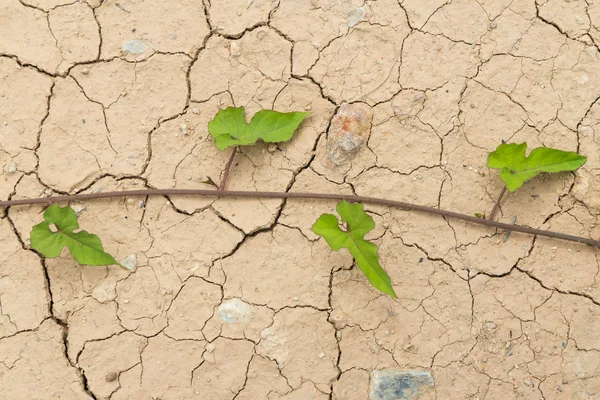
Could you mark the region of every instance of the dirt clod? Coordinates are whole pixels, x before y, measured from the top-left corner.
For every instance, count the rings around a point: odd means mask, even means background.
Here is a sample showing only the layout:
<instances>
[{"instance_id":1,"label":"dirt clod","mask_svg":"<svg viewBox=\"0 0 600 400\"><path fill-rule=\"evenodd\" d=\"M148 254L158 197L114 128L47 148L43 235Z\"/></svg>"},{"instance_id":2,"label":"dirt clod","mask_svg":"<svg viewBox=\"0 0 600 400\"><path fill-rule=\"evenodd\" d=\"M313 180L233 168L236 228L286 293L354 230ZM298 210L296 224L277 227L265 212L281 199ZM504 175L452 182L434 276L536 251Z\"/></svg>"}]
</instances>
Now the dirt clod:
<instances>
[{"instance_id":1,"label":"dirt clod","mask_svg":"<svg viewBox=\"0 0 600 400\"><path fill-rule=\"evenodd\" d=\"M115 381L118 377L118 374L115 372L111 372L107 374L105 378L107 382L111 382Z\"/></svg>"}]
</instances>

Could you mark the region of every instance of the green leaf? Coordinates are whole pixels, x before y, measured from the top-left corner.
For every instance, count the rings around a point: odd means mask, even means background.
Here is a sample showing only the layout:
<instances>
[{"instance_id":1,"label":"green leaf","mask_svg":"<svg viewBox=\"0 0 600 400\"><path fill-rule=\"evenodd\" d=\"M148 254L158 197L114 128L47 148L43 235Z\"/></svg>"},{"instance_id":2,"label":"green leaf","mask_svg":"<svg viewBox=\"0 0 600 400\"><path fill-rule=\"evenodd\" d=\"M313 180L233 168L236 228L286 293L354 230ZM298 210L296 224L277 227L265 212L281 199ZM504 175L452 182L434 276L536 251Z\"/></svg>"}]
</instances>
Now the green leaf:
<instances>
[{"instance_id":1,"label":"green leaf","mask_svg":"<svg viewBox=\"0 0 600 400\"><path fill-rule=\"evenodd\" d=\"M496 150L488 155L488 168L501 169L500 177L504 182L509 191L513 192L524 184L523 183L533 178L544 171L549 173L567 171L573 171L584 165L588 158L573 152L567 152L550 148L539 147L535 149L525 158L527 143L519 144L502 144L498 146Z\"/></svg>"},{"instance_id":2,"label":"green leaf","mask_svg":"<svg viewBox=\"0 0 600 400\"><path fill-rule=\"evenodd\" d=\"M334 252L347 247L360 269L375 288L393 297L397 298L392 286L391 279L380 265L378 258L378 246L364 239L364 235L375 228L375 223L371 216L366 214L362 204L353 204L343 201L337 204L337 210L343 222L347 224L348 230L342 230L339 226L338 218L331 214L322 214L312 227L313 232L318 235L323 236Z\"/></svg>"},{"instance_id":3,"label":"green leaf","mask_svg":"<svg viewBox=\"0 0 600 400\"><path fill-rule=\"evenodd\" d=\"M68 206L61 208L55 203L47 208L44 214L44 221L34 226L30 235L31 247L49 258L53 258L58 257L65 246L67 246L72 256L78 263L82 264L102 266L106 265L119 264L112 256L104 251L100 240L97 236L84 231L74 232L79 226L76 214L74 210ZM56 232L52 232L50 228L51 223L56 227Z\"/></svg>"},{"instance_id":4,"label":"green leaf","mask_svg":"<svg viewBox=\"0 0 600 400\"><path fill-rule=\"evenodd\" d=\"M303 120L311 112L294 112L284 113L268 110L262 110L256 113L249 124L245 120L243 107L235 108L232 106L218 112L212 121L209 122L208 127L209 132L215 139L216 146L221 150L234 146L254 144L259 138L266 142L284 142L291 139L295 131Z\"/></svg>"}]
</instances>

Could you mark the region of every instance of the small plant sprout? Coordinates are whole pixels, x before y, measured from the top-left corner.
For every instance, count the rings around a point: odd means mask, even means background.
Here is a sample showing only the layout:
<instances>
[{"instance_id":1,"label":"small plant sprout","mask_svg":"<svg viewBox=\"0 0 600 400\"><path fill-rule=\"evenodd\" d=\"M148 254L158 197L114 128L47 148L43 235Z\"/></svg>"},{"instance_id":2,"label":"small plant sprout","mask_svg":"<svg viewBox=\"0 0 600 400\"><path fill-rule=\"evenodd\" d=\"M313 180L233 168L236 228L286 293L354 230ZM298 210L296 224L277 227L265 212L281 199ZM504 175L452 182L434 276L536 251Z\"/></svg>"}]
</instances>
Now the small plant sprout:
<instances>
[{"instance_id":1,"label":"small plant sprout","mask_svg":"<svg viewBox=\"0 0 600 400\"><path fill-rule=\"evenodd\" d=\"M587 162L587 157L578 154L574 152L568 152L550 148L541 147L533 149L527 157L525 155L527 147L527 143L518 144L508 144L504 143L498 146L496 150L488 155L487 167L495 169L501 169L500 176L505 185L489 216L489 220L493 220L501 200L507 189L512 193L519 188L527 181L534 178L541 173L552 173L576 170Z\"/></svg>"},{"instance_id":2,"label":"small plant sprout","mask_svg":"<svg viewBox=\"0 0 600 400\"><path fill-rule=\"evenodd\" d=\"M338 251L342 248L347 248L355 260L357 265L374 287L384 293L397 298L392 286L391 279L379 263L378 249L377 245L364 239L364 236L375 228L375 223L372 217L365 213L362 204L351 204L346 201L338 202L336 209L346 227L345 231L340 228L338 218L331 214L322 214L317 220L312 227L313 232L325 238L332 250Z\"/></svg>"},{"instance_id":3,"label":"small plant sprout","mask_svg":"<svg viewBox=\"0 0 600 400\"><path fill-rule=\"evenodd\" d=\"M293 112L285 113L269 110L262 110L256 113L248 124L244 117L244 107L229 107L218 112L208 125L208 131L215 140L216 147L220 150L224 150L230 147L235 147L226 166L218 190L224 190L231 166L238 146L245 145L254 145L259 139L268 143L276 143L289 141L300 124L311 112Z\"/></svg>"},{"instance_id":4,"label":"small plant sprout","mask_svg":"<svg viewBox=\"0 0 600 400\"><path fill-rule=\"evenodd\" d=\"M218 112L212 121L209 122L208 127L209 132L215 139L215 144L218 149L223 150L233 146L244 145L254 145L259 139L269 143L276 143L289 141L300 124L311 112L293 112L285 113L269 110L262 110L256 113L248 124L244 117L244 107L235 108L232 106Z\"/></svg>"},{"instance_id":5,"label":"small plant sprout","mask_svg":"<svg viewBox=\"0 0 600 400\"><path fill-rule=\"evenodd\" d=\"M49 206L45 211L44 216L44 221L34 226L30 235L31 247L48 258L57 258L61 253L62 249L66 246L69 250L74 260L81 264L98 266L115 265L120 265L113 256L105 252L98 236L89 233L85 231L73 232L79 228L78 219L74 210L69 206L61 207L54 203ZM52 225L57 231L51 230Z\"/></svg>"}]
</instances>

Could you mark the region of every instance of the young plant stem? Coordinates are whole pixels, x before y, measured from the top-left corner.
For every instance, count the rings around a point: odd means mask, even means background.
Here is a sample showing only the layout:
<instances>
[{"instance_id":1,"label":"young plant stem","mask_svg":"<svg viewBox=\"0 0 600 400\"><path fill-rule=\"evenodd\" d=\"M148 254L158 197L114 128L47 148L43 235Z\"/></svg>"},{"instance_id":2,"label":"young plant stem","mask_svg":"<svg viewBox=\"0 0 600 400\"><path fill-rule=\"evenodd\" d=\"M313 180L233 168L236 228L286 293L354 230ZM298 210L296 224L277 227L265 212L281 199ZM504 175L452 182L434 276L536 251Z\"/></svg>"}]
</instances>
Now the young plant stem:
<instances>
[{"instance_id":1,"label":"young plant stem","mask_svg":"<svg viewBox=\"0 0 600 400\"><path fill-rule=\"evenodd\" d=\"M224 170L223 175L221 182L218 187L218 190L221 191L225 190L226 183L228 178L231 167L239 146L235 146L237 147L234 147L229 159Z\"/></svg>"},{"instance_id":2,"label":"young plant stem","mask_svg":"<svg viewBox=\"0 0 600 400\"><path fill-rule=\"evenodd\" d=\"M504 186L493 207L489 215L488 219L490 220L494 220L496 214L499 208L499 205L502 199L506 192L507 188L508 187Z\"/></svg>"},{"instance_id":3,"label":"young plant stem","mask_svg":"<svg viewBox=\"0 0 600 400\"><path fill-rule=\"evenodd\" d=\"M142 190L118 191L99 193L80 194L16 200L0 201L0 207L6 207L36 204L50 204L56 202L78 201L107 198L142 196L202 196L219 198L220 197L263 198L326 200L343 200L362 203L395 207L408 211L418 211L464 221L493 228L553 238L587 244L596 247L600 247L600 241L588 238L556 232L537 229L524 226L509 224L478 218L473 216L426 206L399 201L371 197L340 194L316 193L282 192L209 190L199 189L144 189Z\"/></svg>"}]
</instances>

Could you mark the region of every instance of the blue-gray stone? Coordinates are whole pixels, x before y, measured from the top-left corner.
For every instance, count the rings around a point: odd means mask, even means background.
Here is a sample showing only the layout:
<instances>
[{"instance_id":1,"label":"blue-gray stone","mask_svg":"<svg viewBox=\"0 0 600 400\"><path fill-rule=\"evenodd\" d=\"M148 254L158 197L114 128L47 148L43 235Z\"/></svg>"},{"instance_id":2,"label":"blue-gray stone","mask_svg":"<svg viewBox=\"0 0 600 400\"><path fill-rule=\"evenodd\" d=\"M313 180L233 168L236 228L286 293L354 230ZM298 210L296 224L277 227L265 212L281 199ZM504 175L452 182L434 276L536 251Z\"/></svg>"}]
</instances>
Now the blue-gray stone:
<instances>
[{"instance_id":1,"label":"blue-gray stone","mask_svg":"<svg viewBox=\"0 0 600 400\"><path fill-rule=\"evenodd\" d=\"M428 371L406 370L402 371L398 370L387 369L385 370L375 370L371 372L371 376L369 400L412 400L417 399L422 392L434 387L434 381L432 376Z\"/></svg>"},{"instance_id":2,"label":"blue-gray stone","mask_svg":"<svg viewBox=\"0 0 600 400\"><path fill-rule=\"evenodd\" d=\"M146 44L143 42L139 40L128 40L124 42L123 41L122 46L121 45L122 50L126 51L132 54L140 54L144 52L147 48Z\"/></svg>"},{"instance_id":3,"label":"blue-gray stone","mask_svg":"<svg viewBox=\"0 0 600 400\"><path fill-rule=\"evenodd\" d=\"M353 27L359 23L365 20L366 15L366 11L363 7L359 7L349 11L348 16L348 27Z\"/></svg>"}]
</instances>

